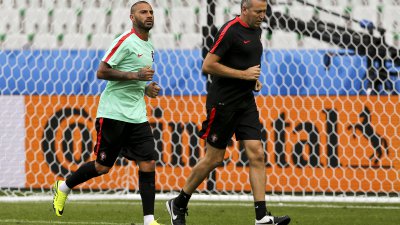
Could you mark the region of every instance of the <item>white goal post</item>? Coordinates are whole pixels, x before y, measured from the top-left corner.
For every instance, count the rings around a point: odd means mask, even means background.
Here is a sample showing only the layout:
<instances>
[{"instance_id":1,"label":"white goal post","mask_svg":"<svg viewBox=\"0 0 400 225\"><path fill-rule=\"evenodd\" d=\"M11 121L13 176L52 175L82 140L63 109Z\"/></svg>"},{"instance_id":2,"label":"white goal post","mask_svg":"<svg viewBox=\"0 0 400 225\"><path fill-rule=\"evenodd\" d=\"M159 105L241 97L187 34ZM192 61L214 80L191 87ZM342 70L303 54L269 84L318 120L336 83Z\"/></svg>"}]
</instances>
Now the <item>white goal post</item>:
<instances>
[{"instance_id":1,"label":"white goal post","mask_svg":"<svg viewBox=\"0 0 400 225\"><path fill-rule=\"evenodd\" d=\"M383 13L399 6L384 3L363 5L349 1L332 1L331 11L325 11L321 1L283 1L271 1L274 24L268 19L264 24L261 40L265 48L261 63L262 73L260 80L264 85L260 93L255 93L262 126L262 138L266 161L266 195L268 201L327 201L362 202L399 202L400 184L400 76L396 75L399 62L396 29L387 22L400 22L400 18ZM58 179L64 179L85 162L96 159L92 151L96 141L95 122L97 103L106 82L96 79L95 73L102 56L114 37L124 29L129 29L129 6L133 2L124 0L104 1L30 1L14 0L0 3L0 12L17 18L1 20L0 37L0 201L39 200L51 200L51 185ZM198 132L205 117L205 102L208 78L201 72L203 35L213 33L207 15L211 16L215 29L240 12L240 1L228 0L199 0L173 1L152 0L156 24L150 35L155 47L155 79L162 88L161 96L155 99L147 99L149 121L152 125L158 154L156 181L157 199L166 199L180 190L192 168L205 153L205 141L199 138ZM198 187L194 198L204 200L251 200L248 161L240 144L233 138L227 149L224 162ZM78 186L73 192L71 199L138 199L138 169L135 164L120 157L110 172ZM381 36L378 29L370 31L359 26L356 21L360 8L374 13L373 22L385 30L386 43L376 42ZM65 28L60 16L72 17ZM40 21L28 21L37 14L42 15ZM349 16L336 18L335 13ZM97 15L93 21L88 15ZM369 41L368 37L375 37L374 41Z\"/></svg>"}]
</instances>

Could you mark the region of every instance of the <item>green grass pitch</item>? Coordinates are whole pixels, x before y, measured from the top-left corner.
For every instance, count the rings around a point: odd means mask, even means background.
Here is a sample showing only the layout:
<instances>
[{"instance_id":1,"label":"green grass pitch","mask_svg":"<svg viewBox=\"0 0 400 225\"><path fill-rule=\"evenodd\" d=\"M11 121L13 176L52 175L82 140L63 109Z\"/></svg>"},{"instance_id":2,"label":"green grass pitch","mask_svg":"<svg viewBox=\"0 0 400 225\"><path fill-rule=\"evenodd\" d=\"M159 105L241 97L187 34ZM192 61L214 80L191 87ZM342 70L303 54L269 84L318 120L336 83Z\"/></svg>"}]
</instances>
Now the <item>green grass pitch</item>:
<instances>
[{"instance_id":1,"label":"green grass pitch","mask_svg":"<svg viewBox=\"0 0 400 225\"><path fill-rule=\"evenodd\" d=\"M42 201L36 202L0 202L0 224L4 225L23 224L35 225L56 224L93 225L115 225L119 224L123 225L142 224L142 209L139 201L129 200L124 201L118 200L113 201L109 200L104 201L68 201L64 213L64 217L56 217L53 213L51 202ZM274 214L279 215L287 214L291 216L292 220L291 225L396 225L400 224L400 204L347 203L313 203L293 202L275 203L277 202L269 203L269 208ZM251 202L235 202L229 201L225 202L211 201L191 201L189 205L189 215L187 218L187 225L254 225L254 210ZM156 216L161 224L169 224L169 219L167 211L165 207L165 201L156 201Z\"/></svg>"}]
</instances>

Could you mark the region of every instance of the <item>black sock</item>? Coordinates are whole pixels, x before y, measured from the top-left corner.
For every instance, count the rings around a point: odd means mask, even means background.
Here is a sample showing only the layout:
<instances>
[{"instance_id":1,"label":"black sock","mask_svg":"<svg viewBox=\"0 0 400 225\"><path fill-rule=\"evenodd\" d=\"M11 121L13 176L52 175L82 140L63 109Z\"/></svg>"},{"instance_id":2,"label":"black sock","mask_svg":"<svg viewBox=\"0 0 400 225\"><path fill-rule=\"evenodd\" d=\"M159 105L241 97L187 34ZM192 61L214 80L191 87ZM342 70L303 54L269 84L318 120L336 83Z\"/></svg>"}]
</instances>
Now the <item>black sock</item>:
<instances>
[{"instance_id":1,"label":"black sock","mask_svg":"<svg viewBox=\"0 0 400 225\"><path fill-rule=\"evenodd\" d=\"M258 202L254 202L256 217L257 220L259 220L263 218L266 214L266 202L264 201L256 201Z\"/></svg>"},{"instance_id":2,"label":"black sock","mask_svg":"<svg viewBox=\"0 0 400 225\"><path fill-rule=\"evenodd\" d=\"M179 208L183 208L186 209L191 196L192 195L186 194L182 189L180 193L177 197L176 197L174 201L174 205Z\"/></svg>"},{"instance_id":3,"label":"black sock","mask_svg":"<svg viewBox=\"0 0 400 225\"><path fill-rule=\"evenodd\" d=\"M139 189L142 201L143 209L143 214L144 216L149 215L154 215L154 211L155 193L155 172L145 172L139 171Z\"/></svg>"},{"instance_id":4,"label":"black sock","mask_svg":"<svg viewBox=\"0 0 400 225\"><path fill-rule=\"evenodd\" d=\"M96 177L100 175L96 170L94 161L90 161L90 162L84 164L65 181L67 186L72 189L74 187L92 178Z\"/></svg>"}]
</instances>

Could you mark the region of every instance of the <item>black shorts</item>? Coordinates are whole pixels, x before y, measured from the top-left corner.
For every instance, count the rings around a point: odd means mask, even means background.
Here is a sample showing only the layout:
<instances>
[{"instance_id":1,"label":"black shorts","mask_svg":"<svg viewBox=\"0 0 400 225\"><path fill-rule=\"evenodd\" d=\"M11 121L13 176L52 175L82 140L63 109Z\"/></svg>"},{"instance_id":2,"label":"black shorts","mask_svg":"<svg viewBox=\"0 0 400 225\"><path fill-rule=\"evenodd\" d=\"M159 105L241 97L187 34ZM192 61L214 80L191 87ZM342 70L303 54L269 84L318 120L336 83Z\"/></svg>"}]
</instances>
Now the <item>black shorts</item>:
<instances>
[{"instance_id":1,"label":"black shorts","mask_svg":"<svg viewBox=\"0 0 400 225\"><path fill-rule=\"evenodd\" d=\"M211 109L207 109L207 118L202 125L202 129L199 134L201 138L206 140L208 144L214 147L222 149L226 148L234 133L237 140L261 140L261 130L262 126L259 120L259 114L256 107L251 107L247 109L243 110L235 111L226 110L221 107L215 107Z\"/></svg>"},{"instance_id":2,"label":"black shorts","mask_svg":"<svg viewBox=\"0 0 400 225\"><path fill-rule=\"evenodd\" d=\"M96 162L104 166L112 167L114 164L119 154L130 160L145 161L155 160L157 156L155 149L154 139L150 125L148 122L137 124L131 123L105 118L97 118L96 120L97 142L94 148L94 151L97 156Z\"/></svg>"}]
</instances>

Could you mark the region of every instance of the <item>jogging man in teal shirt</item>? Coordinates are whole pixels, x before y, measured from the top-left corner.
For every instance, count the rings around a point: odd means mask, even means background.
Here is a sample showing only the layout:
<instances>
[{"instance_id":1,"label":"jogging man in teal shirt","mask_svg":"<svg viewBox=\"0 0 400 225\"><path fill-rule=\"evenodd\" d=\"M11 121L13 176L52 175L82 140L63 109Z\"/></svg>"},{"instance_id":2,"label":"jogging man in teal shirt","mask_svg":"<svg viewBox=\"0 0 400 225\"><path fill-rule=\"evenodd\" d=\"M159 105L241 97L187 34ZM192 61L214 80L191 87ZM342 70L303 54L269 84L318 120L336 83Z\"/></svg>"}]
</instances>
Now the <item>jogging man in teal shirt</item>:
<instances>
[{"instance_id":1,"label":"jogging man in teal shirt","mask_svg":"<svg viewBox=\"0 0 400 225\"><path fill-rule=\"evenodd\" d=\"M105 89L101 95L98 107L96 120L97 142L93 150L97 157L95 161L87 162L64 181L57 181L53 186L54 197L53 202L53 207L57 216L62 216L66 199L72 188L95 177L108 173L114 164L119 154L130 160L135 160L139 167L139 188L142 201L144 220L144 225L155 225L159 224L154 218L155 184L155 166L156 154L153 134L146 115L146 107L144 95L154 98L158 95L160 88L156 83L152 81L154 73L152 66L154 59L154 51L153 46L149 39L149 30L153 27L154 19L152 6L145 1L139 1L132 5L130 18L132 22L132 29L122 34L116 38L102 59L97 72L97 77L108 81Z\"/></svg>"}]
</instances>

